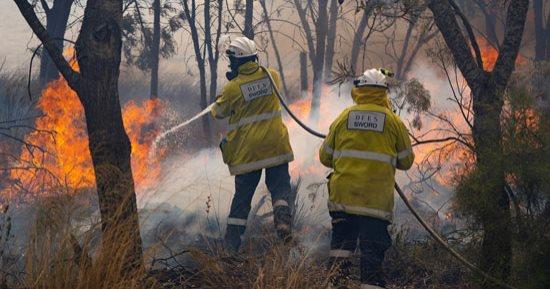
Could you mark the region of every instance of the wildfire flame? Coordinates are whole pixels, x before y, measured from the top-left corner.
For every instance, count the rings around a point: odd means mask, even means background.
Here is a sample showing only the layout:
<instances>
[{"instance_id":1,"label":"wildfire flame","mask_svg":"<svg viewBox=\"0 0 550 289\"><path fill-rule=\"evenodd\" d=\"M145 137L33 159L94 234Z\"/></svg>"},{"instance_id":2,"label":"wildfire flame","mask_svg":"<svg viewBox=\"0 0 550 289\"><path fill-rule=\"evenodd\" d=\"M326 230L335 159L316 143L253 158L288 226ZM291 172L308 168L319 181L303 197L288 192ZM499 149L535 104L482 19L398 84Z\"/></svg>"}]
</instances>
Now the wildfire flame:
<instances>
[{"instance_id":1,"label":"wildfire flame","mask_svg":"<svg viewBox=\"0 0 550 289\"><path fill-rule=\"evenodd\" d=\"M95 177L88 145L88 139L83 108L76 93L70 88L64 79L61 77L48 84L43 91L37 106L46 115L34 121L36 130L28 134L25 138L25 142L34 146L33 148L23 149L19 158L25 168L11 171L11 178L20 184L20 191L11 193L16 195L22 191L26 191L34 195L45 193L44 186L63 186L74 190L83 189L93 189L95 185ZM123 116L124 126L132 144L131 156L134 180L138 189L145 189L156 181L160 171L160 160L150 158L150 152L154 138L159 131L158 117L165 107L164 103L158 99L144 101L141 105L133 101L128 102L123 108ZM73 68L78 69L76 62L71 61Z\"/></svg>"},{"instance_id":2,"label":"wildfire flame","mask_svg":"<svg viewBox=\"0 0 550 289\"><path fill-rule=\"evenodd\" d=\"M131 156L132 158L132 167L134 179L138 187L148 187L156 182L161 171L159 162L157 158L151 158L153 147L153 143L160 130L157 120L166 107L164 102L157 98L144 101L140 106L135 101L131 101L126 104L123 109L123 116L124 126L132 144Z\"/></svg>"},{"instance_id":3,"label":"wildfire flame","mask_svg":"<svg viewBox=\"0 0 550 289\"><path fill-rule=\"evenodd\" d=\"M433 176L434 180L441 184L449 187L453 185L457 177L465 174L470 168L469 164L475 163L474 154L464 145L456 141L449 141L443 142L425 143L414 147L415 159L415 163L427 176L431 172L436 172ZM433 119L427 119L423 126L420 140L441 139L454 136L457 137L458 133L452 132L455 130L464 136L461 137L467 142L471 142L470 137L471 131L460 112L453 110L450 111L444 110L439 113L439 117L448 121ZM449 127L451 123L453 127Z\"/></svg>"},{"instance_id":4,"label":"wildfire flame","mask_svg":"<svg viewBox=\"0 0 550 289\"><path fill-rule=\"evenodd\" d=\"M476 37L477 42L480 49L482 61L483 61L483 68L487 71L491 71L494 67L499 55L499 53L496 48L483 37ZM518 54L516 61L516 65L520 65L525 63L525 58Z\"/></svg>"},{"instance_id":5,"label":"wildfire flame","mask_svg":"<svg viewBox=\"0 0 550 289\"><path fill-rule=\"evenodd\" d=\"M495 64L498 57L498 52L485 38L481 37L477 37L477 42L479 46L483 63L483 68L488 71L492 70L493 69Z\"/></svg>"}]
</instances>

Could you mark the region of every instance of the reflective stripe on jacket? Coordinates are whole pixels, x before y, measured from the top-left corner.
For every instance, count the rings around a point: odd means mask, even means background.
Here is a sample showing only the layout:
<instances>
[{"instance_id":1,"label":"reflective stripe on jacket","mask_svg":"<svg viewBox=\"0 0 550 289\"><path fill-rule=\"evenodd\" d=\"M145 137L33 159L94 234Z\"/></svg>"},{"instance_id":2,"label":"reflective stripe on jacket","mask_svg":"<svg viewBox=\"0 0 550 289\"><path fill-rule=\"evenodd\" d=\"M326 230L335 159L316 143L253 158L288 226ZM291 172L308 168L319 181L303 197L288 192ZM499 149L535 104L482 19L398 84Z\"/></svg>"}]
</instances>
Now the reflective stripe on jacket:
<instances>
[{"instance_id":1,"label":"reflective stripe on jacket","mask_svg":"<svg viewBox=\"0 0 550 289\"><path fill-rule=\"evenodd\" d=\"M410 140L407 129L398 116L391 111L389 102L385 89L369 87L352 88L352 96L356 104L342 112L338 118L331 124L329 133L319 151L320 160L326 166L334 169L329 181L329 211L341 211L352 214L370 216L392 222L393 215L393 197L395 169L407 170L412 166L414 159Z\"/></svg>"},{"instance_id":2,"label":"reflective stripe on jacket","mask_svg":"<svg viewBox=\"0 0 550 289\"><path fill-rule=\"evenodd\" d=\"M222 142L222 153L224 161L228 165L231 175L237 175L290 162L294 159L286 126L282 122L280 102L275 94L267 76L255 62L249 62L239 66L239 75L225 85L211 112L214 117L219 118L229 117L229 122L226 142ZM276 71L268 69L279 88L279 77Z\"/></svg>"}]
</instances>

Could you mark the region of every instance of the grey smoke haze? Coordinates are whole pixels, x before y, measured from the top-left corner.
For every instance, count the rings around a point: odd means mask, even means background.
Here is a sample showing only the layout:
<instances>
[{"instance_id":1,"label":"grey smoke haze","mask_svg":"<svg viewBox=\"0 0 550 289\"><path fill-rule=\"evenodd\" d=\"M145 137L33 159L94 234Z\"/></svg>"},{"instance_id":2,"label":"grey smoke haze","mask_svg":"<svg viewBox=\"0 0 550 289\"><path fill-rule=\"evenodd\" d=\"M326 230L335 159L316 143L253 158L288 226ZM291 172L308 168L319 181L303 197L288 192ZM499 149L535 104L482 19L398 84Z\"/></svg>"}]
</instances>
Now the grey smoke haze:
<instances>
[{"instance_id":1,"label":"grey smoke haze","mask_svg":"<svg viewBox=\"0 0 550 289\"><path fill-rule=\"evenodd\" d=\"M219 152L215 149L201 151L191 157L183 158L172 156L165 164L165 173L161 179L159 185L152 190L144 193L139 206L151 208L168 204L176 207L185 214L197 214L201 217L206 218L207 201L210 195L212 209L208 214L218 214L224 222L233 193L233 178L229 176L226 166L222 162ZM300 192L300 197L322 222L328 226L328 217L326 211L326 192L325 185L314 191L315 185L323 182L327 169L321 167L316 156L321 140L309 135L287 119L293 147L298 160L294 164L294 180L300 175L303 181ZM9 0L0 0L0 64L4 57L8 68L27 69L30 54L29 47L35 47L38 43L14 3ZM423 61L417 61L410 76L420 79L432 93L432 99L439 103L445 103L441 101L451 95L448 86L439 76L432 66ZM351 104L348 87L342 87L339 92L336 87L323 95L322 120L319 130L326 132L330 123L343 109ZM187 63L185 54L191 55L191 51L185 49L188 37L182 34L176 38L179 46L178 54L172 58L161 63L161 72L176 72L185 80L191 82L199 81L196 75L186 73L196 65L192 59ZM278 44L284 56L283 61L288 82L298 83L297 53L300 48L286 38L280 36ZM271 59L265 57L261 60L263 64L275 65L273 54L268 45L268 54ZM343 57L351 49L345 45L336 48L337 57ZM257 202L267 192L263 181L253 202ZM430 200L437 207L451 196L445 195ZM372 61L372 65L384 65L384 59L378 55ZM408 180L403 173L398 173L398 181L404 185ZM76 39L76 31L69 31L66 38ZM226 62L222 60L219 66L220 72L225 71ZM341 35L348 35L353 32L346 28ZM220 88L224 82L223 73L220 73ZM155 220L162 221L153 216L150 225L155 226ZM197 223L197 230L205 224ZM146 96L148 92L144 91L141 96ZM310 167L317 167L312 173Z\"/></svg>"},{"instance_id":2,"label":"grey smoke haze","mask_svg":"<svg viewBox=\"0 0 550 289\"><path fill-rule=\"evenodd\" d=\"M31 36L31 30L20 14L14 2L9 0L0 0L0 64L5 60L7 68L21 68L24 64L28 62L29 53L26 50L27 44ZM36 45L36 40L33 40L31 46Z\"/></svg>"}]
</instances>

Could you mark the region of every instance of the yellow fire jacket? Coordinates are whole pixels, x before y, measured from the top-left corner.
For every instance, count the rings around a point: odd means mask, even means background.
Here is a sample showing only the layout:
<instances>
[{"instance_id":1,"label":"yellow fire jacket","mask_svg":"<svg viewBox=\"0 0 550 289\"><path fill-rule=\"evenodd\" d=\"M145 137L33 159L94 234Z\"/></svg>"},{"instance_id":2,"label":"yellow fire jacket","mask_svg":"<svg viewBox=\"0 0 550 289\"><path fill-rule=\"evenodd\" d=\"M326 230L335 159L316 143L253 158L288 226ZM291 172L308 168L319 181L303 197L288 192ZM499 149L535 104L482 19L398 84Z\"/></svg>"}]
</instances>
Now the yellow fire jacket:
<instances>
[{"instance_id":1,"label":"yellow fire jacket","mask_svg":"<svg viewBox=\"0 0 550 289\"><path fill-rule=\"evenodd\" d=\"M224 162L228 164L231 175L238 175L291 162L294 158L286 126L283 124L280 104L267 75L262 71L256 62L247 62L239 67L239 75L226 84L211 111L212 115L219 119L229 117L229 123L227 135L220 145ZM279 77L276 71L268 69L279 89Z\"/></svg>"},{"instance_id":2,"label":"yellow fire jacket","mask_svg":"<svg viewBox=\"0 0 550 289\"><path fill-rule=\"evenodd\" d=\"M407 170L412 166L414 159L410 140L407 129L398 116L391 111L386 91L382 88L363 87L352 89L352 97L356 105L346 109L341 114L332 124L328 135L319 151L320 161L326 166L334 169L329 181L329 211L339 211L351 214L368 216L392 222L394 199L393 195L394 185L395 169Z\"/></svg>"}]
</instances>

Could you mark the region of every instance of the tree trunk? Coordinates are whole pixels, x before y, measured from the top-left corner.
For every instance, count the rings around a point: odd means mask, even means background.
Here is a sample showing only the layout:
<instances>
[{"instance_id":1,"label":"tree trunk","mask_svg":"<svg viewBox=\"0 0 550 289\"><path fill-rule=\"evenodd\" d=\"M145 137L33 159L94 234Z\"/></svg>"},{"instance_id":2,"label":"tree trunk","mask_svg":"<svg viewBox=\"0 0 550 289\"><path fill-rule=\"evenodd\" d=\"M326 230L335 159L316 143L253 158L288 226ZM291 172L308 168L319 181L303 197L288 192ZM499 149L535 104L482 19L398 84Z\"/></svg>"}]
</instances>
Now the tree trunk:
<instances>
[{"instance_id":1,"label":"tree trunk","mask_svg":"<svg viewBox=\"0 0 550 289\"><path fill-rule=\"evenodd\" d=\"M413 21L410 21L408 25L405 37L401 51L401 53L396 64L397 68L395 72L395 75L397 79L403 79L404 75L403 70L404 70L405 62L406 64L405 58L409 49L409 44L412 37L412 34L415 24Z\"/></svg>"},{"instance_id":2,"label":"tree trunk","mask_svg":"<svg viewBox=\"0 0 550 289\"><path fill-rule=\"evenodd\" d=\"M47 4L45 1L42 2L44 10L46 11L46 29L51 38L53 38L55 46L61 51L65 45L63 40L67 25L67 24L71 9L74 0L55 0L51 8ZM41 62L39 76L40 87L44 87L51 81L57 79L59 73L54 63L51 59L48 53L44 51L41 56Z\"/></svg>"},{"instance_id":3,"label":"tree trunk","mask_svg":"<svg viewBox=\"0 0 550 289\"><path fill-rule=\"evenodd\" d=\"M199 77L200 93L200 105L201 109L205 109L208 105L207 88L206 79L206 75L205 60L198 60ZM206 136L206 141L209 143L211 140L212 130L211 130L209 118L203 116L202 120L203 128Z\"/></svg>"},{"instance_id":4,"label":"tree trunk","mask_svg":"<svg viewBox=\"0 0 550 289\"><path fill-rule=\"evenodd\" d=\"M497 13L494 8L491 4L495 3L489 3L485 0L476 0L475 2L480 9L483 14L484 18L485 26L486 37L489 43L493 47L498 50L500 49L499 45L500 45L498 37L496 28L497 22Z\"/></svg>"},{"instance_id":5,"label":"tree trunk","mask_svg":"<svg viewBox=\"0 0 550 289\"><path fill-rule=\"evenodd\" d=\"M338 1L332 1L329 10L329 22L327 36L327 44L325 60L325 67L324 74L325 82L331 81L332 75L332 70L335 51L336 34L337 30L338 8Z\"/></svg>"},{"instance_id":6,"label":"tree trunk","mask_svg":"<svg viewBox=\"0 0 550 289\"><path fill-rule=\"evenodd\" d=\"M211 103L215 101L216 100L217 84L217 76L218 78L217 69L217 62L216 65L211 64L209 65L210 71L210 78L209 97L209 103Z\"/></svg>"},{"instance_id":7,"label":"tree trunk","mask_svg":"<svg viewBox=\"0 0 550 289\"><path fill-rule=\"evenodd\" d=\"M201 93L201 108L205 109L210 101L214 101L217 88L217 57L214 56L214 50L213 46L217 46L217 42L213 43L212 39L211 22L212 17L210 13L211 9L211 2L206 0L204 8L204 44L205 44L208 56L208 63L210 75L209 96L207 96L206 89L206 77L205 60L199 66ZM210 125L210 120L207 118L203 118L203 128L207 134L206 136L207 142L211 142L212 138L212 131ZM221 10L221 7L217 8Z\"/></svg>"},{"instance_id":8,"label":"tree trunk","mask_svg":"<svg viewBox=\"0 0 550 289\"><path fill-rule=\"evenodd\" d=\"M359 61L359 53L364 44L363 41L363 36L365 32L368 22L368 20L372 12L373 5L367 5L363 11L363 15L360 21L355 34L354 35L352 43L352 49L350 59L350 63L353 71L356 75L360 73L359 68L363 69L362 64L364 60Z\"/></svg>"},{"instance_id":9,"label":"tree trunk","mask_svg":"<svg viewBox=\"0 0 550 289\"><path fill-rule=\"evenodd\" d=\"M415 44L410 53L411 54L407 53L407 59L404 64L405 65L400 68L399 77L397 73L396 72L396 77L399 78L406 79L407 75L410 71L418 53L422 47L424 45L430 41L431 39L437 35L436 32L427 33L429 32L427 31L423 31L420 36L416 39L415 40Z\"/></svg>"},{"instance_id":10,"label":"tree trunk","mask_svg":"<svg viewBox=\"0 0 550 289\"><path fill-rule=\"evenodd\" d=\"M119 68L121 59L122 36L121 32L122 10L122 0L96 0L87 2L80 34L77 40L76 50L83 80L78 90L78 94L84 107L89 140L89 145L95 173L104 233L108 235L116 233L122 228L128 230L128 240L118 240L127 242L130 246L126 248L126 264L130 267L140 266L142 262L142 248L137 207L131 165L131 145L123 125L118 89ZM104 247L113 246L112 241L104 238Z\"/></svg>"},{"instance_id":11,"label":"tree trunk","mask_svg":"<svg viewBox=\"0 0 550 289\"><path fill-rule=\"evenodd\" d=\"M528 0L512 0L509 4L506 22L505 36L494 68L492 72L484 72L482 60L474 60L470 47L455 18L457 13L448 1L431 1L428 6L434 16L435 22L453 56L454 60L472 91L474 118L472 132L475 144L476 164L476 172L485 185L476 197L487 204L474 214L481 220L484 232L482 243L481 264L483 269L498 278L505 280L509 279L512 256L512 233L510 217L509 200L504 190L505 174L502 162L503 154L500 117L504 101L503 95L510 77L514 69L514 64L520 48L529 2ZM482 288L496 288L494 284L484 284Z\"/></svg>"},{"instance_id":12,"label":"tree trunk","mask_svg":"<svg viewBox=\"0 0 550 289\"><path fill-rule=\"evenodd\" d=\"M204 109L208 106L206 84L206 77L205 60L202 53L196 20L196 16L197 8L193 0L191 4L194 6L189 7L188 1L182 1L183 6L187 21L189 25L195 56L199 71L200 105L201 108ZM209 118L202 118L202 122L204 131L207 136L207 142L210 142L210 136L212 135L210 125Z\"/></svg>"},{"instance_id":13,"label":"tree trunk","mask_svg":"<svg viewBox=\"0 0 550 289\"><path fill-rule=\"evenodd\" d=\"M409 23L409 24L397 63L397 68L395 72L395 78L405 80L420 49L433 38L436 34L436 32L430 32L429 29L423 29L419 35L414 36L413 31L417 23L417 19L412 18ZM414 41L411 47L411 40Z\"/></svg>"},{"instance_id":14,"label":"tree trunk","mask_svg":"<svg viewBox=\"0 0 550 289\"><path fill-rule=\"evenodd\" d=\"M491 10L493 11L489 11L485 16L485 26L487 33L489 41L494 47L499 48L499 42L500 44L497 34L497 27L496 29L497 21L497 12L492 9Z\"/></svg>"},{"instance_id":15,"label":"tree trunk","mask_svg":"<svg viewBox=\"0 0 550 289\"><path fill-rule=\"evenodd\" d=\"M160 48L161 28L160 22L161 14L161 5L160 0L154 0L153 5L154 18L153 21L153 34L151 52L151 70L150 93L150 98L154 99L158 97L159 73Z\"/></svg>"},{"instance_id":16,"label":"tree trunk","mask_svg":"<svg viewBox=\"0 0 550 289\"><path fill-rule=\"evenodd\" d=\"M219 53L219 42L221 35L223 16L223 0L217 0L217 18L215 40L212 39L212 34L210 26L212 17L210 14L211 9L209 5L205 5L205 44L207 49L210 74L209 101L210 104L216 100L218 73L217 74L218 67Z\"/></svg>"},{"instance_id":17,"label":"tree trunk","mask_svg":"<svg viewBox=\"0 0 550 289\"><path fill-rule=\"evenodd\" d=\"M253 11L254 7L253 5L254 1L252 0L246 0L245 13L245 20L243 32L243 35L253 40L254 39L254 35L253 18Z\"/></svg>"},{"instance_id":18,"label":"tree trunk","mask_svg":"<svg viewBox=\"0 0 550 289\"><path fill-rule=\"evenodd\" d=\"M318 1L318 17L316 21L316 43L315 54L309 54L312 56L313 76L313 88L311 104L310 119L317 119L319 111L324 78L323 76L325 63L326 41L328 29L327 1L322 1Z\"/></svg>"},{"instance_id":19,"label":"tree trunk","mask_svg":"<svg viewBox=\"0 0 550 289\"><path fill-rule=\"evenodd\" d=\"M122 36L121 32L122 10L122 0L89 0L86 6L80 33L76 42L76 53L80 69L80 73L74 71L63 57L60 49L54 44L35 14L32 6L25 0L14 0L28 24L44 45L58 69L67 81L70 87L76 91L84 108L91 156L94 169L102 224L102 254L117 254L112 257L121 257L126 274L133 269L142 265L142 244L140 234L138 214L130 159L131 145L128 137L124 129L118 91L119 68L121 57Z\"/></svg>"},{"instance_id":20,"label":"tree trunk","mask_svg":"<svg viewBox=\"0 0 550 289\"><path fill-rule=\"evenodd\" d=\"M307 53L305 52L300 52L300 80L302 97L304 98L308 97L308 79L307 58Z\"/></svg>"},{"instance_id":21,"label":"tree trunk","mask_svg":"<svg viewBox=\"0 0 550 289\"><path fill-rule=\"evenodd\" d=\"M481 202L486 202L490 206L484 206L483 210L478 212L484 231L481 252L481 267L485 270L504 280L508 280L511 271L512 245L511 215L509 207L509 200L505 188L503 161L502 132L500 116L503 105L503 91L498 91L489 73L484 76L485 81L473 92L473 109L475 117L473 122L472 133L476 149L476 172L484 184L483 190L478 193ZM491 284L484 284L484 288L488 288Z\"/></svg>"}]
</instances>

